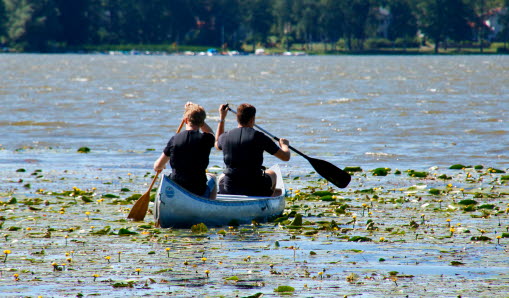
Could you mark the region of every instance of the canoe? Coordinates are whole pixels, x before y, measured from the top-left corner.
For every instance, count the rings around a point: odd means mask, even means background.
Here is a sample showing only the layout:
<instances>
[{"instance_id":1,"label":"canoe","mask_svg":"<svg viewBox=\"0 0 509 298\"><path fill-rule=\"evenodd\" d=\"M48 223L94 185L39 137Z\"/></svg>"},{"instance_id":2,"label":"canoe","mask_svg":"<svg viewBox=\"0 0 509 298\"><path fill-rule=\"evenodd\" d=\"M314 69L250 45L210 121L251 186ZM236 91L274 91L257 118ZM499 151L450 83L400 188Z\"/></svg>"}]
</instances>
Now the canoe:
<instances>
[{"instance_id":1,"label":"canoe","mask_svg":"<svg viewBox=\"0 0 509 298\"><path fill-rule=\"evenodd\" d=\"M238 195L232 195L218 194L216 199L210 199L196 195L184 189L170 179L168 175L164 175L160 183L155 199L154 213L155 221L163 228L187 228L195 224L204 223L207 227L216 226L222 226L240 224L250 224L254 221L259 222L265 222L282 214L285 207L285 200L286 192L280 170L278 164L270 168L275 171L277 175L276 189L280 190L277 196L271 197L262 197Z\"/></svg>"}]
</instances>

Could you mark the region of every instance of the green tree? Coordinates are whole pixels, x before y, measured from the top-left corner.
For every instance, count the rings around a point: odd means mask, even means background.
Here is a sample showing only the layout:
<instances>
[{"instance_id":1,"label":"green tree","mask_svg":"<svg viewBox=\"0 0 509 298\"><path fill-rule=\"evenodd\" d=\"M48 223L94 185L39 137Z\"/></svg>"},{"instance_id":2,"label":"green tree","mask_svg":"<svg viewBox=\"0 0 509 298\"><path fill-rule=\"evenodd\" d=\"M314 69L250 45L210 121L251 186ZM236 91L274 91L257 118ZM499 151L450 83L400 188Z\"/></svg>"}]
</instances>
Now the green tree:
<instances>
[{"instance_id":1,"label":"green tree","mask_svg":"<svg viewBox=\"0 0 509 298\"><path fill-rule=\"evenodd\" d=\"M391 0L388 4L391 16L391 20L388 27L388 38L393 41L399 38L406 40L412 39L416 37L417 31L417 19L412 8L410 0Z\"/></svg>"},{"instance_id":2,"label":"green tree","mask_svg":"<svg viewBox=\"0 0 509 298\"><path fill-rule=\"evenodd\" d=\"M445 25L446 33L446 37L459 44L462 41L472 40L473 36L473 27L469 25L474 22L474 14L472 8L466 4L463 0L448 0L444 6L443 9L447 17Z\"/></svg>"},{"instance_id":3,"label":"green tree","mask_svg":"<svg viewBox=\"0 0 509 298\"><path fill-rule=\"evenodd\" d=\"M341 5L340 1L334 0L321 0L321 5L320 10L321 10L319 22L320 26L319 28L325 40L331 43L331 49L335 51L335 46L338 40L343 34L343 22L344 16Z\"/></svg>"},{"instance_id":4,"label":"green tree","mask_svg":"<svg viewBox=\"0 0 509 298\"><path fill-rule=\"evenodd\" d=\"M1 45L6 42L6 38L5 36L6 30L5 32L6 26L5 27L7 16L5 9L5 5L3 1L4 0L0 0L0 45Z\"/></svg>"},{"instance_id":5,"label":"green tree","mask_svg":"<svg viewBox=\"0 0 509 298\"><path fill-rule=\"evenodd\" d=\"M27 51L48 51L58 37L60 28L57 17L57 12L55 3L51 0L4 0L6 11L8 15L7 24L7 36L11 44L20 49Z\"/></svg>"},{"instance_id":6,"label":"green tree","mask_svg":"<svg viewBox=\"0 0 509 298\"><path fill-rule=\"evenodd\" d=\"M500 37L501 39L504 43L504 49L507 50L507 44L509 41L509 0L505 0L503 6L502 14L501 15L499 20L500 24L504 27L500 33Z\"/></svg>"},{"instance_id":7,"label":"green tree","mask_svg":"<svg viewBox=\"0 0 509 298\"><path fill-rule=\"evenodd\" d=\"M292 33L295 26L292 20L290 9L291 9L291 0L274 0L272 8L272 14L274 18L273 30L283 47L287 50L289 50L293 41Z\"/></svg>"},{"instance_id":8,"label":"green tree","mask_svg":"<svg viewBox=\"0 0 509 298\"><path fill-rule=\"evenodd\" d=\"M434 49L435 53L438 53L440 44L445 40L446 36L447 16L443 9L444 2L448 0L421 0L418 6L419 12L420 28L425 35L433 41L435 45Z\"/></svg>"},{"instance_id":9,"label":"green tree","mask_svg":"<svg viewBox=\"0 0 509 298\"><path fill-rule=\"evenodd\" d=\"M292 9L293 21L295 25L295 35L296 39L304 43L309 50L309 46L313 40L317 35L317 27L319 16L318 2L315 0L295 0L293 2Z\"/></svg>"},{"instance_id":10,"label":"green tree","mask_svg":"<svg viewBox=\"0 0 509 298\"><path fill-rule=\"evenodd\" d=\"M469 22L473 20L473 15L471 7L461 0L421 0L418 6L420 19L420 27L424 34L432 40L435 44L435 53L438 53L440 45L450 39L457 42L465 40L470 40L472 36L472 29L469 25Z\"/></svg>"},{"instance_id":11,"label":"green tree","mask_svg":"<svg viewBox=\"0 0 509 298\"><path fill-rule=\"evenodd\" d=\"M349 50L362 50L364 41L366 39L368 26L373 20L371 12L372 12L372 1L368 0L354 0L350 1L341 1L341 9L344 14L342 25L344 37L346 41L346 48Z\"/></svg>"},{"instance_id":12,"label":"green tree","mask_svg":"<svg viewBox=\"0 0 509 298\"><path fill-rule=\"evenodd\" d=\"M88 30L89 28L88 20L86 16L88 10L89 0L75 0L71 1L67 0L56 0L56 3L58 11L58 20L61 27L61 34L58 38L59 41L71 46L83 45L87 42L87 38L89 34Z\"/></svg>"},{"instance_id":13,"label":"green tree","mask_svg":"<svg viewBox=\"0 0 509 298\"><path fill-rule=\"evenodd\" d=\"M246 0L242 1L243 17L248 29L250 33L250 37L253 47L254 52L257 43L265 43L270 32L270 28L273 22L272 16L270 12L270 0Z\"/></svg>"}]
</instances>

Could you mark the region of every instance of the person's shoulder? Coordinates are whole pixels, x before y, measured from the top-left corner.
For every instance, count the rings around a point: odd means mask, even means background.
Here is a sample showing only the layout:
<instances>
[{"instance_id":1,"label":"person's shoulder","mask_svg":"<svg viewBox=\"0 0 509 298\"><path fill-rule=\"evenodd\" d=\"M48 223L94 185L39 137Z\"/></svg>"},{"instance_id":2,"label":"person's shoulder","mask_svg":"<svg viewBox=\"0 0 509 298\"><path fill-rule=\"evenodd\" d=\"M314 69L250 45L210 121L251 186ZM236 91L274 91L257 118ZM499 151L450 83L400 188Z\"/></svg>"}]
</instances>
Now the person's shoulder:
<instances>
[{"instance_id":1,"label":"person's shoulder","mask_svg":"<svg viewBox=\"0 0 509 298\"><path fill-rule=\"evenodd\" d=\"M260 138L269 139L271 138L269 137L264 133L260 131L253 129L254 131L255 136Z\"/></svg>"},{"instance_id":2,"label":"person's shoulder","mask_svg":"<svg viewBox=\"0 0 509 298\"><path fill-rule=\"evenodd\" d=\"M202 134L204 138L211 138L215 139L215 138L214 134L207 132L203 132Z\"/></svg>"}]
</instances>

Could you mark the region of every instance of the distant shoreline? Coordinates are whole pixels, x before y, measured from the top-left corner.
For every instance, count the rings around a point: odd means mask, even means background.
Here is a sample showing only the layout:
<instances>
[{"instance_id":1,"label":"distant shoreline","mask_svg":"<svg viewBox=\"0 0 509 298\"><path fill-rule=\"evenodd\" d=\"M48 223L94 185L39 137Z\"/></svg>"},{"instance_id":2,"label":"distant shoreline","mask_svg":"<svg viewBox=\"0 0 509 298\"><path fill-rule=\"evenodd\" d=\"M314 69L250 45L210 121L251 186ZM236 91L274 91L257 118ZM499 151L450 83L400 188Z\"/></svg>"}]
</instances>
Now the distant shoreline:
<instances>
[{"instance_id":1,"label":"distant shoreline","mask_svg":"<svg viewBox=\"0 0 509 298\"><path fill-rule=\"evenodd\" d=\"M258 48L254 51L250 50L243 51L231 50L223 50L214 47L200 46L151 45L130 45L112 45L88 46L78 49L57 49L46 51L33 52L23 51L7 48L0 49L0 53L49 54L97 54L120 55L168 55L191 56L249 56L253 55L260 56L320 56L367 55L386 55L390 56L395 55L414 55L418 56L425 55L505 55L509 54L509 48L492 46L493 47L484 48L482 52L479 48L453 48L441 49L436 54L433 47L409 48L406 49L394 48L356 50L312 50L296 49L286 50L278 48Z\"/></svg>"}]
</instances>

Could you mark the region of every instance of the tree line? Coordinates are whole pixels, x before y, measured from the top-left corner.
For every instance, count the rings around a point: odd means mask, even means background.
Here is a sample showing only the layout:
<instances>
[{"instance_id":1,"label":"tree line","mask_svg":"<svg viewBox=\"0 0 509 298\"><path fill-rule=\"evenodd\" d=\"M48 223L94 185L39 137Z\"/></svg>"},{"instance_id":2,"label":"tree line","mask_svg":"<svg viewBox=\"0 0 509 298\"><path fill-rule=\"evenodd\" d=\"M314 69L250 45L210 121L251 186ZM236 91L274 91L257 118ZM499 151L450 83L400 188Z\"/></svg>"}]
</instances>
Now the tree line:
<instances>
[{"instance_id":1,"label":"tree line","mask_svg":"<svg viewBox=\"0 0 509 298\"><path fill-rule=\"evenodd\" d=\"M59 50L76 50L86 46L138 44L204 45L238 50L247 44L254 47L259 44L266 46L274 45L288 50L293 44L302 44L307 47L315 43L323 43L326 49L334 50L340 47L350 51L362 51L369 39L375 43L379 39L393 46L407 47L422 42L429 42L435 45L435 51L446 43L479 42L482 50L483 41L488 39L490 30L486 23L490 15L498 11L498 21L504 29L496 36L489 37L505 43L509 40L509 0L149 0L0 0L0 43L2 47L25 51L43 52Z\"/></svg>"}]
</instances>

